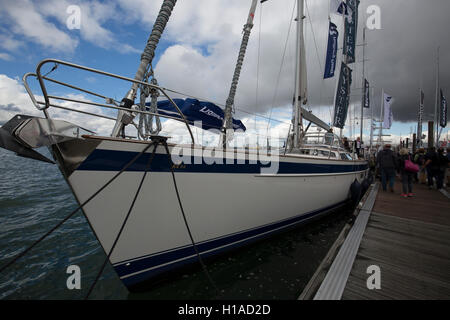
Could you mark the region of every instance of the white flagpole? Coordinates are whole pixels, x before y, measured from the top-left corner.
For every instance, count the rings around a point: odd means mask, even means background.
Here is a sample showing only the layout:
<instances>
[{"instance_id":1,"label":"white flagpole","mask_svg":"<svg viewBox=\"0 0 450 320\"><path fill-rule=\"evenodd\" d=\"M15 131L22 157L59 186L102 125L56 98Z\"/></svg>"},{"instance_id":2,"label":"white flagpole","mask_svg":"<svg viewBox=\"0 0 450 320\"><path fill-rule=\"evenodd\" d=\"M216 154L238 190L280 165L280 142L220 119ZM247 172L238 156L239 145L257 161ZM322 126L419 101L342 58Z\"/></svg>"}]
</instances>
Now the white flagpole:
<instances>
[{"instance_id":1,"label":"white flagpole","mask_svg":"<svg viewBox=\"0 0 450 320\"><path fill-rule=\"evenodd\" d=\"M436 92L435 111L435 126L436 130L435 135L436 133L436 138L435 147L438 148L439 140L439 133L438 135L439 129L439 114L438 110L439 100L439 53L440 49L438 46L437 53L437 59L436 78Z\"/></svg>"},{"instance_id":2,"label":"white flagpole","mask_svg":"<svg viewBox=\"0 0 450 320\"><path fill-rule=\"evenodd\" d=\"M384 88L382 89L381 100L381 113L380 118L381 124L379 132L379 141L382 146L382 135L384 124Z\"/></svg>"}]
</instances>

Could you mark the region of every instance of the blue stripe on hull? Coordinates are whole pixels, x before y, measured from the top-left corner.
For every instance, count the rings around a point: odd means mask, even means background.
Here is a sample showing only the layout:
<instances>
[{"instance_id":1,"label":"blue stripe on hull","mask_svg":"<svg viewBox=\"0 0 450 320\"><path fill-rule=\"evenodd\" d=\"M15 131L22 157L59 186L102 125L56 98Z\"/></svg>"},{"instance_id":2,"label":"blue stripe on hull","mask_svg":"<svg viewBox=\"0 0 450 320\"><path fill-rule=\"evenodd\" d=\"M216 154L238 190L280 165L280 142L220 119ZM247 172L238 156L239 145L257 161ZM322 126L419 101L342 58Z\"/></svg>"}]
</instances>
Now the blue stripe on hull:
<instances>
[{"instance_id":1,"label":"blue stripe on hull","mask_svg":"<svg viewBox=\"0 0 450 320\"><path fill-rule=\"evenodd\" d=\"M123 283L129 287L134 286L140 283L151 279L165 272L175 270L187 264L198 262L193 246L191 245L172 250L158 253L151 256L146 256L133 259L129 262L125 261L118 264L114 265L115 270L121 278L134 273L139 273L122 279ZM328 207L288 219L246 231L210 240L197 244L197 248L203 257L213 256L228 250L241 246L270 235L281 230L301 223L314 217L343 205L345 201ZM150 268L153 270L143 271Z\"/></svg>"},{"instance_id":2,"label":"blue stripe on hull","mask_svg":"<svg viewBox=\"0 0 450 320\"><path fill-rule=\"evenodd\" d=\"M76 170L103 171L119 171L138 154L137 152L117 151L97 149L89 155L85 161ZM227 159L223 159L223 164L206 164L203 160L202 164L195 164L194 157L191 157L191 164L175 168L176 172L211 173L231 173L254 174L260 174L262 168L269 168L272 164L264 165L259 162L254 164L246 160L245 164L237 163L238 160L234 159L234 164L226 164ZM365 170L368 168L367 164L360 165L346 164L330 164L300 163L281 161L279 164L278 174L320 174L356 172ZM170 169L167 155L156 153L149 171L158 172L170 172ZM152 153L146 153L127 169L127 171L144 171L150 157ZM311 160L315 163L315 158Z\"/></svg>"}]
</instances>

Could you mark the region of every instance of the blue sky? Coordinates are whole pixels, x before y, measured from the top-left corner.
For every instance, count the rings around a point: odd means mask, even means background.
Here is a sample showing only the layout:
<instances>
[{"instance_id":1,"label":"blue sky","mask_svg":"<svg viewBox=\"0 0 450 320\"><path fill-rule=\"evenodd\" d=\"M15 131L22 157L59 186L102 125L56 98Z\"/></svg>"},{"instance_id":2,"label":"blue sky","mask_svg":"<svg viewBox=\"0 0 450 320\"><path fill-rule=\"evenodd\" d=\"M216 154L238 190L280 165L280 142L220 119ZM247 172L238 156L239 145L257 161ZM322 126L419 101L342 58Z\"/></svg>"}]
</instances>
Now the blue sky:
<instances>
[{"instance_id":1,"label":"blue sky","mask_svg":"<svg viewBox=\"0 0 450 320\"><path fill-rule=\"evenodd\" d=\"M20 85L20 79L25 72L35 71L36 63L45 58L56 58L129 77L133 77L139 63L139 59L162 1L123 0L97 1L77 0L73 1L61 0L4 0L0 9L0 106L0 121L4 122L13 113L5 107L12 104L25 113L36 113ZM246 19L250 1L234 0L226 1L214 0L178 1L157 51L153 65L159 82L163 86L224 104L228 92L241 38L242 27ZM293 30L287 38L288 27L293 28L290 19L295 1L285 0L287 5L281 6L274 2L268 2L257 9L255 22L236 98L237 108L248 113L237 112L236 116L244 120L248 127L263 128L267 127L267 119L253 116L247 112L269 115L284 122L271 122L274 134L284 135L290 118L293 87L293 69L295 48ZM336 78L324 82L320 79L324 60L328 19L327 1L308 1L308 19L305 31L305 40L308 47L307 56L309 90L314 112L329 122ZM78 72L70 73L61 66L51 75L57 79L74 82L80 86L120 100L129 88L127 84ZM81 20L80 29L68 30L66 22L70 15L66 12L67 6L76 4L81 8ZM395 122L391 132L396 137L409 134L415 122L403 123ZM69 91L59 87L51 86L58 95L69 95ZM281 65L281 56L287 43L285 60ZM354 66L354 74L360 73L361 65ZM274 85L280 70L282 71L278 86ZM314 42L318 43L319 53L315 51ZM38 86L33 84L33 88L38 95ZM382 84L375 83L379 91ZM353 132L359 132L359 128L354 127ZM381 99L375 96L376 104ZM347 126L345 134L350 134Z\"/></svg>"}]
</instances>

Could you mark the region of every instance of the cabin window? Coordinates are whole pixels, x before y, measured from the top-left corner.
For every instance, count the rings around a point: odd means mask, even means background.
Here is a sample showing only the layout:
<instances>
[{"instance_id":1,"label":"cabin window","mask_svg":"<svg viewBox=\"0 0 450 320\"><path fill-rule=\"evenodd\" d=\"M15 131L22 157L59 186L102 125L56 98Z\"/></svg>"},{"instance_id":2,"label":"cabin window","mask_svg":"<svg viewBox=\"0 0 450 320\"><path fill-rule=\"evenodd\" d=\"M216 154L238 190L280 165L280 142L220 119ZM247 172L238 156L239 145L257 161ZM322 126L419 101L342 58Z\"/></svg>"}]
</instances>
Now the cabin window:
<instances>
[{"instance_id":1,"label":"cabin window","mask_svg":"<svg viewBox=\"0 0 450 320\"><path fill-rule=\"evenodd\" d=\"M300 152L301 154L308 155L310 154L310 149L301 149Z\"/></svg>"},{"instance_id":2,"label":"cabin window","mask_svg":"<svg viewBox=\"0 0 450 320\"><path fill-rule=\"evenodd\" d=\"M336 153L332 152L331 153L330 158L336 158Z\"/></svg>"},{"instance_id":3,"label":"cabin window","mask_svg":"<svg viewBox=\"0 0 450 320\"><path fill-rule=\"evenodd\" d=\"M347 156L345 155L347 154L341 153L340 156L342 160L348 160Z\"/></svg>"}]
</instances>

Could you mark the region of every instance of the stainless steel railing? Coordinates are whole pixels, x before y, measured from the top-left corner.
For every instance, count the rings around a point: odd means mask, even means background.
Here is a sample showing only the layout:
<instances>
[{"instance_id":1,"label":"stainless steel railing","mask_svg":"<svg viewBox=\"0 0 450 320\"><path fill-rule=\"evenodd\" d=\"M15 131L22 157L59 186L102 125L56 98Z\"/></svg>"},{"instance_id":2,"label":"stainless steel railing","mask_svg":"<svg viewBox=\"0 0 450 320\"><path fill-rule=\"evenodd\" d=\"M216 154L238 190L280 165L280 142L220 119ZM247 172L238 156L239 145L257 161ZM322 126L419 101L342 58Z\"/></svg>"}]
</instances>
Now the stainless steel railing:
<instances>
[{"instance_id":1,"label":"stainless steel railing","mask_svg":"<svg viewBox=\"0 0 450 320\"><path fill-rule=\"evenodd\" d=\"M188 121L175 102L169 96L163 88L146 82L136 80L118 75L87 67L56 59L43 59L37 66L36 73L26 73L22 78L25 88L31 99L34 106L45 113L46 118L51 118L47 111L50 107L62 109L111 120L117 119L100 114L76 109L59 105L51 102L51 100L59 100L72 102L99 107L125 111L135 113L157 116L178 121L185 123L191 138L193 146L196 143ZM86 89L42 75L41 70L44 65L49 63L53 63L98 74L113 78L143 85L160 91L175 108L182 119L147 111L123 108L118 106L119 102L113 99ZM52 82L82 92L101 98L106 99L106 104L97 103L64 97L49 95L44 81ZM36 77L38 81L45 100L38 102L28 83L28 77ZM133 124L137 127L134 121Z\"/></svg>"}]
</instances>

